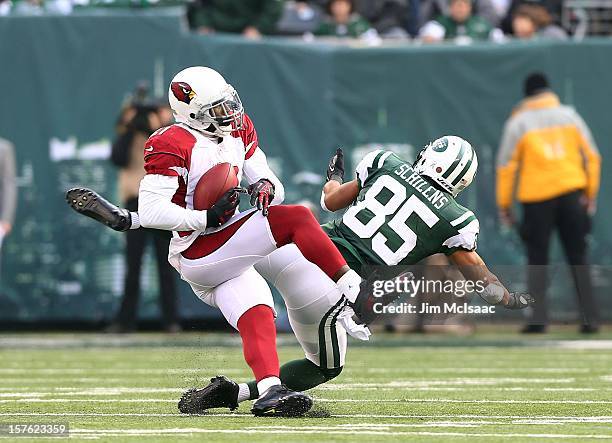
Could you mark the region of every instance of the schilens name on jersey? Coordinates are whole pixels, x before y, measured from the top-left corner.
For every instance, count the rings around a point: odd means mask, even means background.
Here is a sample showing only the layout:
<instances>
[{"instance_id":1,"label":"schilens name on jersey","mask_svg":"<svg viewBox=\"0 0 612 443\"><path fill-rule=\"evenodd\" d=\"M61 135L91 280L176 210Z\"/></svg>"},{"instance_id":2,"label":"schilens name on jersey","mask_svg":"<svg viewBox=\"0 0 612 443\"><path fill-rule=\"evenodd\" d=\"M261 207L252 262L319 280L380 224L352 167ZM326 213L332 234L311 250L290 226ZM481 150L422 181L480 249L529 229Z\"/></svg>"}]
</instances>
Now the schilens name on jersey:
<instances>
[{"instance_id":1,"label":"schilens name on jersey","mask_svg":"<svg viewBox=\"0 0 612 443\"><path fill-rule=\"evenodd\" d=\"M410 165L405 163L403 163L393 170L393 173L401 178L416 190L437 209L440 209L450 202L447 194L431 185L428 181L414 171Z\"/></svg>"}]
</instances>

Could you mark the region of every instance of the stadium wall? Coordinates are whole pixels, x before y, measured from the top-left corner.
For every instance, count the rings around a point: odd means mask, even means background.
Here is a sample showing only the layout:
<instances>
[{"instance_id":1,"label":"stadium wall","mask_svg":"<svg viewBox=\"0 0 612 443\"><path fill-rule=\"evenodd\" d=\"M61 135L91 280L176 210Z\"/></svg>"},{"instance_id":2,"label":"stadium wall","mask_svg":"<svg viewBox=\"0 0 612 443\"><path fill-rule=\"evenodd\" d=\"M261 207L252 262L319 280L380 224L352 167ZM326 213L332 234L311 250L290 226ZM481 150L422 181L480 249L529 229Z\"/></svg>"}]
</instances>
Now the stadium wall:
<instances>
[{"instance_id":1,"label":"stadium wall","mask_svg":"<svg viewBox=\"0 0 612 443\"><path fill-rule=\"evenodd\" d=\"M0 82L3 86L0 110L0 136L15 143L18 164L19 196L17 221L3 248L0 320L23 321L64 320L101 321L110 319L121 291L123 270L122 235L101 228L69 211L62 198L66 188L82 183L116 199L116 173L108 161L115 119L123 100L141 78L150 80L159 95L175 71L190 65L207 65L219 70L235 86L258 129L260 142L288 189L288 200L317 199L317 181L336 145L352 151L353 164L366 149L383 144L410 158L421 145L443 134L457 134L469 139L478 151L481 166L475 183L462 199L481 219L480 252L489 262L500 265L522 264L522 250L516 233L500 231L496 223L494 199L494 158L503 123L520 97L524 75L537 69L548 73L563 101L574 105L590 125L603 156L602 193L592 241L592 256L599 279L609 286L612 275L612 231L605 224L612 214L610 168L607 160L612 132L609 105L612 94L612 41L512 43L503 45L355 47L277 39L253 42L232 36L200 36L188 32L179 14L138 14L119 12L108 14L81 14L68 17L0 17ZM188 287L182 285L182 316L186 318L217 316L192 296ZM148 261L143 300L145 317L156 316L154 266ZM572 290L554 289L565 302L556 306L558 317L575 317Z\"/></svg>"}]
</instances>

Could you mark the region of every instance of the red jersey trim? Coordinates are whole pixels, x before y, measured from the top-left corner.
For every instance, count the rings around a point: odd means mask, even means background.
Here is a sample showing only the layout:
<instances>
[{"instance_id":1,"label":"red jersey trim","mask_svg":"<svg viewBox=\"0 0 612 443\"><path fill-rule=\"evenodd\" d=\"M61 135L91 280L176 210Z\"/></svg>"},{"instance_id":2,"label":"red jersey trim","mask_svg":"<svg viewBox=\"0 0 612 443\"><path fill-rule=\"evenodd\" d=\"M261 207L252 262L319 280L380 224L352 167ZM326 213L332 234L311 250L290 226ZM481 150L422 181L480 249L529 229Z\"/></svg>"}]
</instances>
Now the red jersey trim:
<instances>
[{"instance_id":1,"label":"red jersey trim","mask_svg":"<svg viewBox=\"0 0 612 443\"><path fill-rule=\"evenodd\" d=\"M243 125L241 129L237 131L232 132L232 136L237 138L241 138L245 147L245 160L248 160L253 154L256 150L259 145L258 140L258 136L256 130L252 121L246 113L243 118Z\"/></svg>"},{"instance_id":2,"label":"red jersey trim","mask_svg":"<svg viewBox=\"0 0 612 443\"><path fill-rule=\"evenodd\" d=\"M213 233L199 236L186 250L181 253L184 258L192 260L207 256L212 253L221 248L252 215L256 213L256 211L245 216L236 222L221 230Z\"/></svg>"},{"instance_id":3,"label":"red jersey trim","mask_svg":"<svg viewBox=\"0 0 612 443\"><path fill-rule=\"evenodd\" d=\"M252 145L246 153L245 156L245 160L248 160L254 153L257 149L258 147L257 143L253 143Z\"/></svg>"}]
</instances>

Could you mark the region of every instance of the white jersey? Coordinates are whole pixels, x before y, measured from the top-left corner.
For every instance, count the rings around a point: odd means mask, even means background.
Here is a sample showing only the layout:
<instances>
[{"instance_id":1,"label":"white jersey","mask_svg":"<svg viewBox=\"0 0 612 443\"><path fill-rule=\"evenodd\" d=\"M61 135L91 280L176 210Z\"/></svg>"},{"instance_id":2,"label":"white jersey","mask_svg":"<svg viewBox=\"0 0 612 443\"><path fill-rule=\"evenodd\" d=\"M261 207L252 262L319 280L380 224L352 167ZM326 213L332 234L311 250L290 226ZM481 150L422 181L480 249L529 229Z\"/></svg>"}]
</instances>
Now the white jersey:
<instances>
[{"instance_id":1,"label":"white jersey","mask_svg":"<svg viewBox=\"0 0 612 443\"><path fill-rule=\"evenodd\" d=\"M273 204L282 202L284 192L281 183L268 167L265 155L259 148L257 134L250 118L245 114L242 128L221 139L207 136L183 124L177 124L162 128L155 132L147 141L144 148L145 170L147 174L141 183L139 198L139 214L141 226L174 231L169 250L169 261L179 271L179 255L191 245L199 235L206 234L222 228L206 228L206 211L195 211L193 207L193 194L199 180L209 169L220 163L230 163L235 169L239 182L243 177L249 185L263 178L269 179L275 186L275 198ZM235 216L227 223L232 223L240 219L239 215Z\"/></svg>"}]
</instances>

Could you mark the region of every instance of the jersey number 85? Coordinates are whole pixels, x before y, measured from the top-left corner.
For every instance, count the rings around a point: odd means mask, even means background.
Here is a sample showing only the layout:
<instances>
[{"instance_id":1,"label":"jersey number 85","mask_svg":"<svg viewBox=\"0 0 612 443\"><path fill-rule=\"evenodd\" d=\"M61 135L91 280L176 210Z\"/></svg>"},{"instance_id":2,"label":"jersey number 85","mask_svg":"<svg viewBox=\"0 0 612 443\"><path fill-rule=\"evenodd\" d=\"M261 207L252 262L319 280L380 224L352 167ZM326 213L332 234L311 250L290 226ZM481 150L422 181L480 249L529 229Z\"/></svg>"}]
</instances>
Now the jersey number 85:
<instances>
[{"instance_id":1,"label":"jersey number 85","mask_svg":"<svg viewBox=\"0 0 612 443\"><path fill-rule=\"evenodd\" d=\"M343 217L343 223L362 239L371 239L373 251L388 265L395 265L402 261L417 245L417 234L405 223L414 212L430 229L439 221L439 217L424 203L415 194L406 199L406 188L390 176L384 175L378 178L366 193L363 199L347 210ZM402 241L399 247L395 248L395 252L388 246L391 242L385 232L387 228L396 234ZM392 196L383 204L377 198L386 189ZM365 222L362 211L369 210L374 216ZM386 222L387 217L393 215L390 220ZM361 219L357 216L362 213Z\"/></svg>"}]
</instances>

